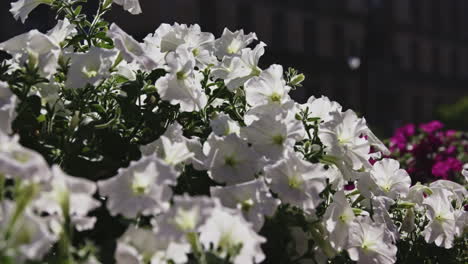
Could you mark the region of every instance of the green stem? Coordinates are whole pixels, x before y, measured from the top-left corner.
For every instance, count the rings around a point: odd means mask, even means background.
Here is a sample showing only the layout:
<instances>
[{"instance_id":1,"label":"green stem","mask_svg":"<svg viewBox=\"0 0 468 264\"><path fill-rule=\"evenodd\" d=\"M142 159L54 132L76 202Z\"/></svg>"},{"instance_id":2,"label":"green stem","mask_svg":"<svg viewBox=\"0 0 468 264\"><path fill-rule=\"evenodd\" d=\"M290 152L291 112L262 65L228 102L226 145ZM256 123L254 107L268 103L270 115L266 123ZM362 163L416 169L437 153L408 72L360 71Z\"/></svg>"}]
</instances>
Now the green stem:
<instances>
[{"instance_id":1,"label":"green stem","mask_svg":"<svg viewBox=\"0 0 468 264\"><path fill-rule=\"evenodd\" d=\"M205 253L201 244L198 237L198 234L194 233L195 232L191 232L187 234L187 239L189 242L192 248L193 253L197 260L197 263L202 264L208 264Z\"/></svg>"}]
</instances>

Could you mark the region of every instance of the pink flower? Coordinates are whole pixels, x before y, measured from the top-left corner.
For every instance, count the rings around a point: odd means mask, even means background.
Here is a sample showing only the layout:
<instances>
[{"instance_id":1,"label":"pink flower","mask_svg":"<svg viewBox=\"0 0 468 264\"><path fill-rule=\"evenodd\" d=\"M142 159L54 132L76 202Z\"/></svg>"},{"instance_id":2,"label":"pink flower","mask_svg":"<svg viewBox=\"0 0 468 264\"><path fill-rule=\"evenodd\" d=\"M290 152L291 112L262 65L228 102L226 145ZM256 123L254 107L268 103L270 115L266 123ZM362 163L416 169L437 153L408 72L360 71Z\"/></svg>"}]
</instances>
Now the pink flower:
<instances>
[{"instance_id":1,"label":"pink flower","mask_svg":"<svg viewBox=\"0 0 468 264\"><path fill-rule=\"evenodd\" d=\"M435 120L425 124L422 124L418 127L422 130L427 133L432 133L444 127L444 125L439 121Z\"/></svg>"}]
</instances>

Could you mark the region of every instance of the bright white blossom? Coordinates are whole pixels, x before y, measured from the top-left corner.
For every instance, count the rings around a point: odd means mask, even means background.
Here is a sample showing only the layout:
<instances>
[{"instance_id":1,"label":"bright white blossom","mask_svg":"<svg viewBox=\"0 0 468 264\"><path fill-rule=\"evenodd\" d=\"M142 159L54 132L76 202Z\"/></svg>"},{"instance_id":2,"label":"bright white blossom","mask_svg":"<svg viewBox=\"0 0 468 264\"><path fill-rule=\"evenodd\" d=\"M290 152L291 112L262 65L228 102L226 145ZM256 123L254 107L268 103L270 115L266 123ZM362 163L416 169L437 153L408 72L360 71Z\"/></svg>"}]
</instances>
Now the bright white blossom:
<instances>
[{"instance_id":1,"label":"bright white blossom","mask_svg":"<svg viewBox=\"0 0 468 264\"><path fill-rule=\"evenodd\" d=\"M396 160L386 158L379 161L377 161L373 166L370 172L371 177L379 188L380 192L376 195L382 195L387 196L393 199L397 199L399 197L404 197L408 194L411 183L411 179L406 171L400 168L400 163Z\"/></svg>"},{"instance_id":2,"label":"bright white blossom","mask_svg":"<svg viewBox=\"0 0 468 264\"><path fill-rule=\"evenodd\" d=\"M247 35L245 35L243 29L233 32L232 33L229 29L225 28L221 37L215 41L215 54L220 60L225 56L231 56L239 53L242 49L246 47L253 41L257 39L256 33L250 33Z\"/></svg>"},{"instance_id":3,"label":"bright white blossom","mask_svg":"<svg viewBox=\"0 0 468 264\"><path fill-rule=\"evenodd\" d=\"M432 194L424 200L424 204L428 209L426 214L430 221L428 225L422 233L427 243L434 243L438 246L446 248L450 248L453 246L453 242L456 230L454 210L450 202L449 196L451 195L450 191L438 188L433 190Z\"/></svg>"},{"instance_id":4,"label":"bright white blossom","mask_svg":"<svg viewBox=\"0 0 468 264\"><path fill-rule=\"evenodd\" d=\"M223 258L229 255L233 264L240 264L259 263L264 260L265 257L261 249L260 245L266 241L263 237L259 236L252 228L250 224L245 220L239 212L220 207L216 207L204 225L200 227L200 241L205 249L214 248L214 253Z\"/></svg>"},{"instance_id":5,"label":"bright white blossom","mask_svg":"<svg viewBox=\"0 0 468 264\"><path fill-rule=\"evenodd\" d=\"M70 66L67 77L66 86L70 88L85 88L86 84L96 85L105 78L110 77L110 70L117 56L116 50L111 50L93 47L85 53L74 53L70 55Z\"/></svg>"},{"instance_id":6,"label":"bright white blossom","mask_svg":"<svg viewBox=\"0 0 468 264\"><path fill-rule=\"evenodd\" d=\"M149 156L151 157L144 157L138 161L130 163L128 168L119 169L118 175L109 179L98 182L99 190L100 194L108 197L107 206L112 215L121 214L126 217L135 217L139 214L147 215L157 213L168 209L172 193L170 186L176 183L177 174L173 167L169 166L158 158Z\"/></svg>"},{"instance_id":7,"label":"bright white blossom","mask_svg":"<svg viewBox=\"0 0 468 264\"><path fill-rule=\"evenodd\" d=\"M368 217L364 217L354 223L350 229L349 239L347 251L350 257L353 261L357 261L357 263L370 264L374 263L391 264L396 262L397 247L393 244L391 239L385 229L385 226L374 222Z\"/></svg>"},{"instance_id":8,"label":"bright white blossom","mask_svg":"<svg viewBox=\"0 0 468 264\"><path fill-rule=\"evenodd\" d=\"M285 81L283 78L283 66L274 64L270 66L270 67L261 73L258 77L254 77L245 84L246 100L249 105L253 106L257 106L270 103L277 104L283 104L291 99L288 94L291 88L287 86Z\"/></svg>"},{"instance_id":9,"label":"bright white blossom","mask_svg":"<svg viewBox=\"0 0 468 264\"><path fill-rule=\"evenodd\" d=\"M230 116L223 113L219 113L215 118L210 121L210 126L215 134L218 136L226 136L232 133L239 135L240 133L240 128L239 123L230 118Z\"/></svg>"},{"instance_id":10,"label":"bright white blossom","mask_svg":"<svg viewBox=\"0 0 468 264\"><path fill-rule=\"evenodd\" d=\"M322 200L318 195L326 188L325 176L326 170L322 164L313 164L304 160L295 152L287 152L285 158L280 160L276 163L265 168L265 175L270 183L271 190L277 194L283 203L288 203L298 207L307 212L312 213L316 207L320 204Z\"/></svg>"},{"instance_id":11,"label":"bright white blossom","mask_svg":"<svg viewBox=\"0 0 468 264\"><path fill-rule=\"evenodd\" d=\"M151 71L151 70L155 69L158 65L145 51L142 45L115 24L113 23L110 27L107 34L113 41L115 46L121 53L123 59L130 63L130 62L134 62L141 66L143 69Z\"/></svg>"},{"instance_id":12,"label":"bright white blossom","mask_svg":"<svg viewBox=\"0 0 468 264\"><path fill-rule=\"evenodd\" d=\"M259 231L263 225L265 218L273 216L280 202L271 195L268 188L263 179L257 179L252 181L225 187L211 187L210 192L213 197L218 197L223 205L227 207L241 210L246 219L253 224L254 230Z\"/></svg>"},{"instance_id":13,"label":"bright white blossom","mask_svg":"<svg viewBox=\"0 0 468 264\"><path fill-rule=\"evenodd\" d=\"M208 172L211 178L217 182L221 183L225 183L229 185L249 181L255 178L256 173L259 171L259 165L257 161L261 158L254 152L252 148L248 146L247 142L240 138L235 134L230 134L224 137L219 137L212 133L208 138L203 147L203 151L206 156L205 165L209 170Z\"/></svg>"},{"instance_id":14,"label":"bright white blossom","mask_svg":"<svg viewBox=\"0 0 468 264\"><path fill-rule=\"evenodd\" d=\"M53 0L19 0L11 3L11 9L9 10L13 15L16 20L21 19L22 22L25 23L25 21L28 17L30 12L36 8L38 6L42 4L48 4L48 5L52 4Z\"/></svg>"},{"instance_id":15,"label":"bright white blossom","mask_svg":"<svg viewBox=\"0 0 468 264\"><path fill-rule=\"evenodd\" d=\"M338 102L332 101L326 96L321 96L320 98L316 98L313 96L311 96L306 103L301 105L301 109L305 112L306 108L311 118L312 116L314 118L319 117L321 122L327 122L333 120L332 112L342 112L342 106Z\"/></svg>"},{"instance_id":16,"label":"bright white blossom","mask_svg":"<svg viewBox=\"0 0 468 264\"><path fill-rule=\"evenodd\" d=\"M140 5L139 0L113 0L113 2L119 5L123 6L124 10L128 11L129 12L134 15L136 15L142 13L142 11Z\"/></svg>"},{"instance_id":17,"label":"bright white blossom","mask_svg":"<svg viewBox=\"0 0 468 264\"><path fill-rule=\"evenodd\" d=\"M332 245L335 250L340 251L347 245L349 233L350 228L353 223L355 216L353 211L345 196L345 194L343 191L339 191L334 194L333 198L333 202L327 209L323 218L326 228L329 233L329 239Z\"/></svg>"},{"instance_id":18,"label":"bright white blossom","mask_svg":"<svg viewBox=\"0 0 468 264\"><path fill-rule=\"evenodd\" d=\"M167 100L174 105L179 104L181 112L188 112L197 111L203 109L207 103L207 96L203 91L201 85L202 76L201 73L194 71L195 64L195 60L192 53L188 50L186 46L182 45L177 48L177 50L168 54L166 59L168 64L168 73L164 76L158 79L155 84L159 94L163 100Z\"/></svg>"}]
</instances>

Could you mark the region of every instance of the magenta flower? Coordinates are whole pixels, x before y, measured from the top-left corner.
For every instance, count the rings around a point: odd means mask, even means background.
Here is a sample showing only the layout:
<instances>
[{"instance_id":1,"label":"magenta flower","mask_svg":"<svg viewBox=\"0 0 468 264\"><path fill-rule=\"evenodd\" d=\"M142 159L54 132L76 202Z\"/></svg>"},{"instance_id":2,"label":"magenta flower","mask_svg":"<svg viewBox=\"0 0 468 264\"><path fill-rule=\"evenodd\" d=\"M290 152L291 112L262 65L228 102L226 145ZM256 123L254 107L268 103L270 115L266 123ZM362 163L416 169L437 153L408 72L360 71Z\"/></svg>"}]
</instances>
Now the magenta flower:
<instances>
[{"instance_id":1,"label":"magenta flower","mask_svg":"<svg viewBox=\"0 0 468 264\"><path fill-rule=\"evenodd\" d=\"M424 124L422 124L418 127L425 132L430 134L438 130L443 128L445 126L439 121L435 120L428 123Z\"/></svg>"}]
</instances>

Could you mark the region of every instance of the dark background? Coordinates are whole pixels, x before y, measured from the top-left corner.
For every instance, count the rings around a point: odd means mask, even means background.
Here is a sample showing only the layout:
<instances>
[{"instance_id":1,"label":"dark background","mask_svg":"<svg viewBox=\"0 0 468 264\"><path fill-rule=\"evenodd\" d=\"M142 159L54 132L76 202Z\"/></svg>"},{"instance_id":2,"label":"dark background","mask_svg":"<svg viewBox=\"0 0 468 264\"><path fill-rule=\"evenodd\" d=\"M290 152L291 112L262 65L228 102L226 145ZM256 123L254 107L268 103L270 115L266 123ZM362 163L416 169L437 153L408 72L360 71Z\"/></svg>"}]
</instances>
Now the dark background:
<instances>
[{"instance_id":1,"label":"dark background","mask_svg":"<svg viewBox=\"0 0 468 264\"><path fill-rule=\"evenodd\" d=\"M300 102L306 101L309 96L325 95L339 102L346 108L351 108L364 115L379 135L389 135L394 128L408 122L423 122L438 118L436 111L440 105L454 103L463 96L468 95L468 14L468 1L462 0L248 0L140 0L144 14L134 16L122 10L121 6L115 6L107 19L116 23L137 39L141 39L156 29L160 23L199 23L204 31L210 31L219 37L224 27L256 32L260 39L269 45L262 60L263 68L273 63L282 64L285 68L291 66L306 74L305 86L293 92L293 97ZM25 25L13 19L9 11L11 1L0 1L0 42L34 28L44 32L55 25L53 14L46 6L41 6L32 12ZM351 58L360 60L360 67L352 68L349 62ZM90 0L89 14L93 14L93 8L97 0Z\"/></svg>"}]
</instances>

